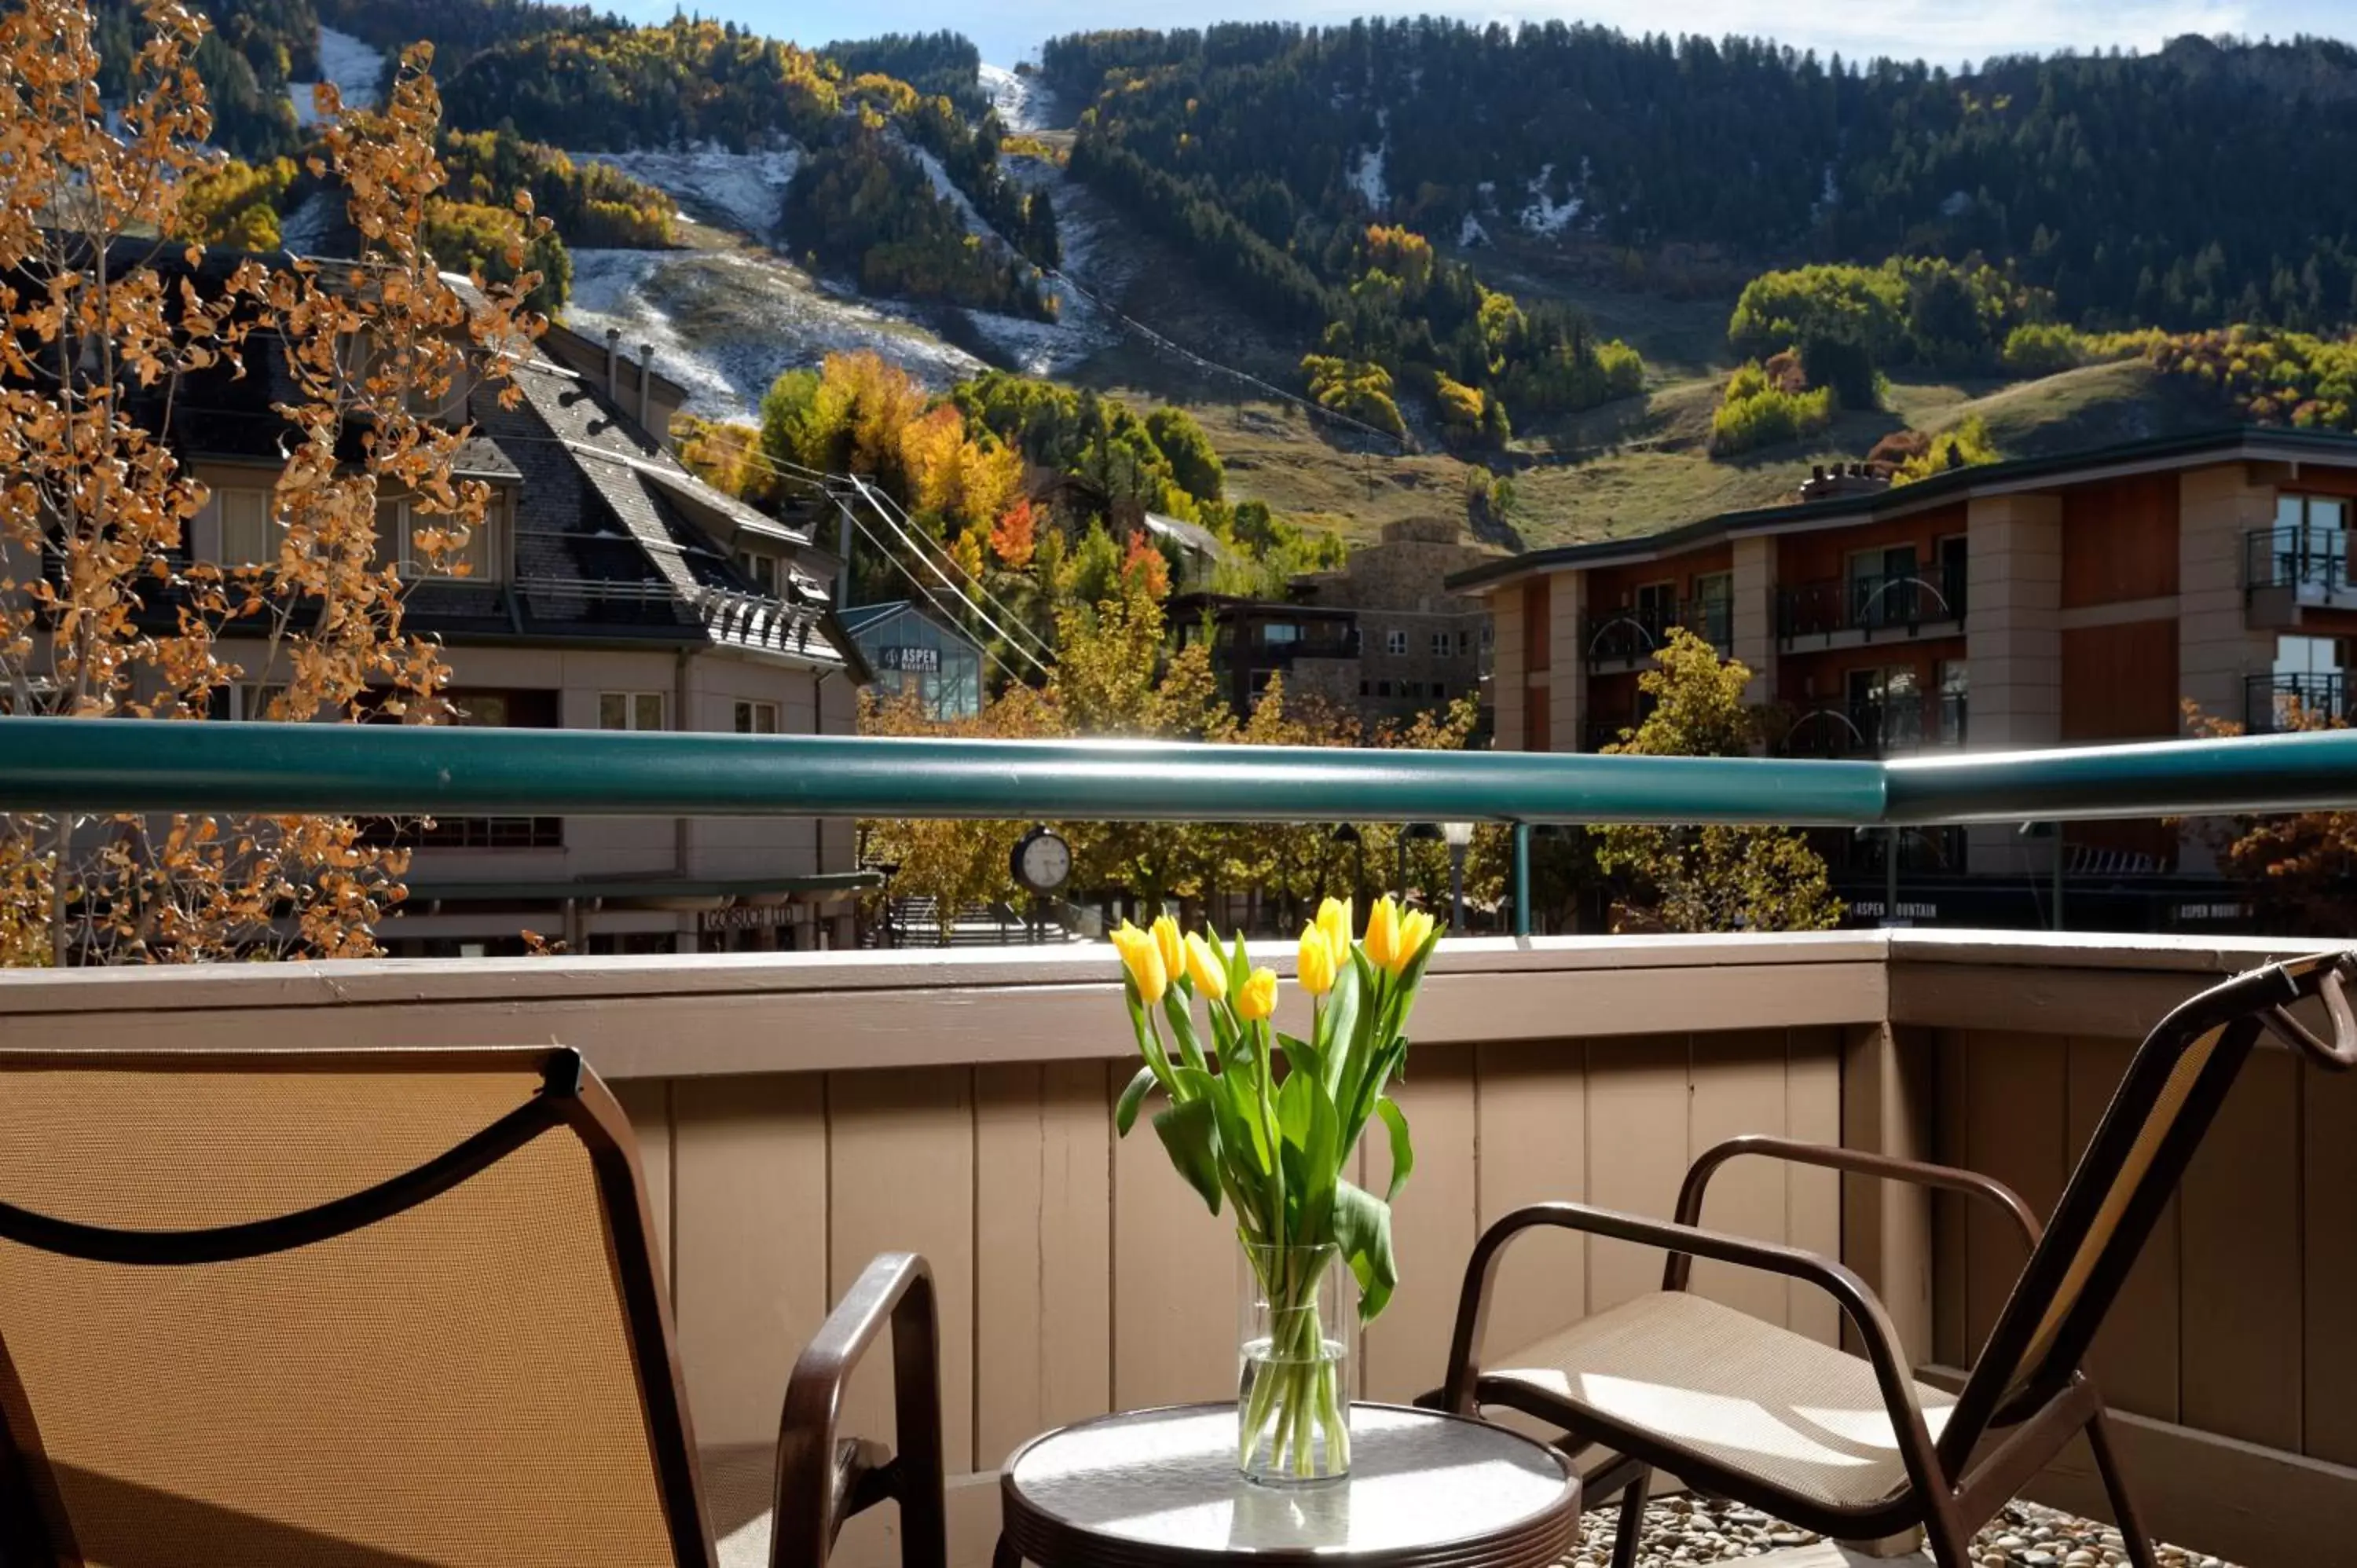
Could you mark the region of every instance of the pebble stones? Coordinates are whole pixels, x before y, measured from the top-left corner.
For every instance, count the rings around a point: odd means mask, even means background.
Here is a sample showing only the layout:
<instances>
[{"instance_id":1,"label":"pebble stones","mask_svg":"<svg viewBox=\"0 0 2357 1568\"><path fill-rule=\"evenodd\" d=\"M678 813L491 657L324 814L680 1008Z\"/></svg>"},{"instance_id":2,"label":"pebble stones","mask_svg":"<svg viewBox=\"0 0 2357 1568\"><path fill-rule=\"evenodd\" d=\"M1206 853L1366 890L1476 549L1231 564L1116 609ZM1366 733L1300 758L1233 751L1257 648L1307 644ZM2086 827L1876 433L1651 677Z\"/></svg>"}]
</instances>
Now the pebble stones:
<instances>
[{"instance_id":1,"label":"pebble stones","mask_svg":"<svg viewBox=\"0 0 2357 1568\"><path fill-rule=\"evenodd\" d=\"M1721 1500L1673 1495L1649 1504L1639 1557L1640 1568L1666 1568L1743 1560L1813 1543L1817 1538L1760 1512ZM1974 1560L1979 1568L2115 1568L2127 1562L2121 1537L2114 1528L2031 1503L2009 1503L1974 1542ZM1584 1514L1579 1541L1565 1568L1608 1568L1619 1517L1618 1499ZM2215 1558L2165 1545L2158 1550L2163 1568L2233 1568Z\"/></svg>"}]
</instances>

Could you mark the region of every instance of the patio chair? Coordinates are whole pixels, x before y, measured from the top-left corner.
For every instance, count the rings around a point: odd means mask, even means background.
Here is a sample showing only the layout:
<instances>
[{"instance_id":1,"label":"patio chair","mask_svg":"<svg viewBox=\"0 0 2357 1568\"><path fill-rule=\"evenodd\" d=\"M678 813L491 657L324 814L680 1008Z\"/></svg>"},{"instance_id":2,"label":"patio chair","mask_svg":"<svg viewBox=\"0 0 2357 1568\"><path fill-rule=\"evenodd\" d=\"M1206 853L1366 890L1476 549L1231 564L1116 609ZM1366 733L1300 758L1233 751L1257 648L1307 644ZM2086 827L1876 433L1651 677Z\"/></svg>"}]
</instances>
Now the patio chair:
<instances>
[{"instance_id":1,"label":"patio chair","mask_svg":"<svg viewBox=\"0 0 2357 1568\"><path fill-rule=\"evenodd\" d=\"M1589 1496L1622 1495L1613 1568L1635 1564L1648 1476L1654 1468L1822 1535L1877 1541L1921 1528L1939 1568L1969 1568L1973 1533L2083 1431L2133 1564L2155 1568L2156 1553L2123 1477L2100 1395L2081 1363L2129 1269L2263 1030L2329 1069L2357 1067L2357 1024L2343 989L2357 960L2332 953L2260 968L2206 991L2170 1012L2142 1045L2044 1230L2015 1193L1975 1173L1774 1138L1740 1137L1706 1150L1686 1174L1673 1223L1570 1203L1541 1203L1504 1216L1481 1236L1468 1265L1440 1404L1463 1413L1500 1406L1536 1416L1599 1451ZM2030 1242L2030 1257L1959 1393L1914 1381L1881 1304L1851 1270L1809 1252L1697 1229L1706 1186L1720 1165L1749 1155L1947 1189L1996 1205ZM1492 1274L1508 1242L1536 1227L1557 1227L1667 1250L1663 1287L1482 1367L1479 1359ZM1686 1291L1695 1256L1770 1272L1814 1284L1835 1298L1867 1352L1864 1360ZM2319 1040L2288 1008L2320 997L2335 1037Z\"/></svg>"},{"instance_id":2,"label":"patio chair","mask_svg":"<svg viewBox=\"0 0 2357 1568\"><path fill-rule=\"evenodd\" d=\"M636 1568L720 1565L685 1405L645 1187L625 1113L571 1049L0 1054L0 1563L117 1568ZM783 1402L766 1562L822 1568L842 1520L888 1497L899 1502L903 1568L942 1568L945 1556L934 1286L920 1257L875 1259L797 1362ZM899 1454L834 1440L838 1398L852 1367L889 1324Z\"/></svg>"}]
</instances>

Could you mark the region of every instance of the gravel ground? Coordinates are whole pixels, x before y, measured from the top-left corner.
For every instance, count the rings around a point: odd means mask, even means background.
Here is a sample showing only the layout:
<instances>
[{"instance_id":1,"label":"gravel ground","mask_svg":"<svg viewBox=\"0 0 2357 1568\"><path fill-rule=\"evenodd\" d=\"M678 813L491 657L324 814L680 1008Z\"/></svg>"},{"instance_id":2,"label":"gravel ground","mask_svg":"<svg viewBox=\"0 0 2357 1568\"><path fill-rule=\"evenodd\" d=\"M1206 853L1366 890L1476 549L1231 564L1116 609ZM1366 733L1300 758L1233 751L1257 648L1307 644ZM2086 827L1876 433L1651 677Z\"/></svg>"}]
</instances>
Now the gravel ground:
<instances>
[{"instance_id":1,"label":"gravel ground","mask_svg":"<svg viewBox=\"0 0 2357 1568\"><path fill-rule=\"evenodd\" d=\"M1819 1538L1738 1505L1674 1496L1649 1505L1640 1568L1666 1568L1747 1559L1813 1542ZM2106 1568L2127 1562L2119 1534L2112 1527L2027 1502L2009 1504L1975 1541L1974 1557L1981 1568ZM1580 1542L1566 1568L1604 1568L1609 1562L1620 1509L1616 1498L1583 1518ZM2164 1545L2158 1554L2165 1568L2232 1568L2216 1558Z\"/></svg>"}]
</instances>

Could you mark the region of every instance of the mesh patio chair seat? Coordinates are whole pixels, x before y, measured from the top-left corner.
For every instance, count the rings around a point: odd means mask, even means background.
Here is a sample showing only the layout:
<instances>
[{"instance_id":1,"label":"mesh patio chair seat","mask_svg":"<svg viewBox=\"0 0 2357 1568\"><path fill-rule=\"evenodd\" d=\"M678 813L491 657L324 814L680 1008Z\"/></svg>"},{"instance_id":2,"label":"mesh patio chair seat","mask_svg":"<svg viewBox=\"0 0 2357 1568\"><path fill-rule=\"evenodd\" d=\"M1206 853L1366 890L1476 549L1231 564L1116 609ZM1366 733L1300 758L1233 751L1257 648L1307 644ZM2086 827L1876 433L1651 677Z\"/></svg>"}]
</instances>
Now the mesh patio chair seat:
<instances>
[{"instance_id":1,"label":"mesh patio chair seat","mask_svg":"<svg viewBox=\"0 0 2357 1568\"><path fill-rule=\"evenodd\" d=\"M113 1568L720 1568L633 1139L621 1108L570 1049L0 1054L0 1563ZM727 1568L822 1568L844 1517L889 1498L899 1504L903 1568L940 1568L945 1558L933 1286L922 1259L898 1253L871 1263L802 1355L788 1382L759 1559L733 1548ZM889 1329L899 1454L835 1439L835 1410L853 1365Z\"/></svg>"},{"instance_id":2,"label":"mesh patio chair seat","mask_svg":"<svg viewBox=\"0 0 2357 1568\"><path fill-rule=\"evenodd\" d=\"M1612 1563L1634 1568L1648 1477L1655 1469L1825 1536L1874 1541L1921 1528L1939 1568L1969 1568L1972 1533L2083 1432L2135 1568L2157 1568L2157 1556L2117 1461L2101 1397L2081 1363L2120 1286L2240 1069L2265 1032L2330 1069L2357 1068L2357 1021L2344 990L2357 956L2329 954L2255 969L2202 993L2170 1012L2142 1044L2044 1230L2012 1191L1977 1173L1774 1138L1739 1137L1706 1151L1689 1169L1670 1223L1570 1203L1536 1204L1504 1216L1480 1238L1467 1270L1440 1405L1463 1413L1506 1408L1559 1425L1573 1444L1596 1453L1587 1497L1623 1496ZM1999 1208L2029 1240L2031 1255L1959 1392L1952 1395L1913 1379L1880 1302L1851 1270L1806 1251L1701 1230L1697 1224L1711 1174L1736 1156L1765 1157L1950 1190ZM1482 1334L1494 1270L1508 1242L1541 1226L1571 1230L1667 1251L1663 1287L1482 1365ZM1832 1295L1866 1353L1857 1358L1686 1292L1694 1257L1776 1273L1813 1285ZM2319 1001L2333 1038L2320 1039L2291 1009Z\"/></svg>"}]
</instances>

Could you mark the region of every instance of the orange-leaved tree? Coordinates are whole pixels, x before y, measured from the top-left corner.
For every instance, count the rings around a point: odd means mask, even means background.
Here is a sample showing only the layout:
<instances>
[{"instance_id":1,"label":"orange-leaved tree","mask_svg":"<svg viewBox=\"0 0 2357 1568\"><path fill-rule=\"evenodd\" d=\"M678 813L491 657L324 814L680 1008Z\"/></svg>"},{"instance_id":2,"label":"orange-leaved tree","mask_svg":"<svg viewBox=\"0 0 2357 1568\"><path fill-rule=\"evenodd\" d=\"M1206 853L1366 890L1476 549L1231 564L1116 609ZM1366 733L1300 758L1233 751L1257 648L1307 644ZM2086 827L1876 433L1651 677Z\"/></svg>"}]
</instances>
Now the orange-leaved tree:
<instances>
[{"instance_id":1,"label":"orange-leaved tree","mask_svg":"<svg viewBox=\"0 0 2357 1568\"><path fill-rule=\"evenodd\" d=\"M206 252L189 188L219 161L204 145L210 118L194 62L203 23L170 0L145 0L120 113L101 102L99 38L81 0L27 0L0 22L0 704L19 714L201 720L230 688L251 682L253 717L282 722L440 717L447 671L435 642L404 628L403 566L379 547L380 500L404 499L414 531L403 550L414 570L456 575L485 510L487 488L455 477L470 429L450 413L537 329L522 305L531 276L500 286L453 283L425 249L426 209L444 176L434 152L440 107L423 48L405 56L382 112L343 115L332 87L317 89L325 126L308 165L345 190L361 255L345 263ZM400 889L406 859L347 818L0 817L0 875L14 913L0 940L11 960L180 961L277 953L336 958L374 951L371 927ZM259 560L197 561L189 546L210 492L187 464L178 417L203 388L252 377L269 389L279 465Z\"/></svg>"}]
</instances>

